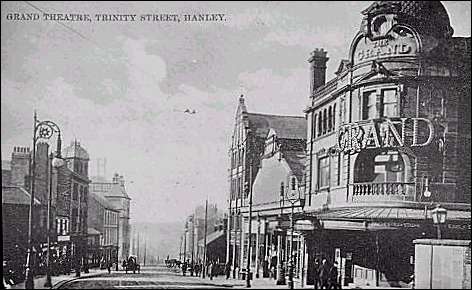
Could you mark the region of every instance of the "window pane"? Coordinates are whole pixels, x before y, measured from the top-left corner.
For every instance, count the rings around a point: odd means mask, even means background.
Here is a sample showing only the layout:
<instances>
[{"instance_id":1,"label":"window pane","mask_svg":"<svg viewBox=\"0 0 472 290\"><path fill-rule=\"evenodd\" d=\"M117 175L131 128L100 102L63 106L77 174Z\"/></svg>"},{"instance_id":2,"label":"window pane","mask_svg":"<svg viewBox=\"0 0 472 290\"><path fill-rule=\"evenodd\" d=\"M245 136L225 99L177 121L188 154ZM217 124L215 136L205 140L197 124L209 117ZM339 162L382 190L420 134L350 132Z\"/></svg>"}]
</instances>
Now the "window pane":
<instances>
[{"instance_id":1,"label":"window pane","mask_svg":"<svg viewBox=\"0 0 472 290\"><path fill-rule=\"evenodd\" d=\"M398 116L397 103L396 90L384 90L383 93L383 117L396 117Z\"/></svg>"},{"instance_id":2,"label":"window pane","mask_svg":"<svg viewBox=\"0 0 472 290\"><path fill-rule=\"evenodd\" d=\"M319 186L322 187L328 186L329 176L329 161L327 157L326 157L319 160Z\"/></svg>"},{"instance_id":3,"label":"window pane","mask_svg":"<svg viewBox=\"0 0 472 290\"><path fill-rule=\"evenodd\" d=\"M363 101L364 105L363 112L363 120L376 118L377 114L376 113L376 97L377 99L376 91L371 91L369 92L365 92Z\"/></svg>"}]
</instances>

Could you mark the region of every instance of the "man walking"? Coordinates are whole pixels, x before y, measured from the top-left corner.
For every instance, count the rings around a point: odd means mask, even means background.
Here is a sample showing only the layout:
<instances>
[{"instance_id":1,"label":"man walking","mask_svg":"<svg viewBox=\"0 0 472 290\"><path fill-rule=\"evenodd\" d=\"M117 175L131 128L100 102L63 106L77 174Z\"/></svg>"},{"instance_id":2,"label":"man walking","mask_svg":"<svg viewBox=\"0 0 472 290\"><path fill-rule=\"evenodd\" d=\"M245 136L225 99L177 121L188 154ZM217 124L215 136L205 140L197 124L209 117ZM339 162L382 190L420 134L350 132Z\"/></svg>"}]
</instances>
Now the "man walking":
<instances>
[{"instance_id":1,"label":"man walking","mask_svg":"<svg viewBox=\"0 0 472 290\"><path fill-rule=\"evenodd\" d=\"M338 289L338 275L337 262L335 261L330 270L329 275L329 289Z\"/></svg>"},{"instance_id":2,"label":"man walking","mask_svg":"<svg viewBox=\"0 0 472 290\"><path fill-rule=\"evenodd\" d=\"M210 262L208 269L210 280L213 280L213 266L214 268L213 262Z\"/></svg>"},{"instance_id":3,"label":"man walking","mask_svg":"<svg viewBox=\"0 0 472 290\"><path fill-rule=\"evenodd\" d=\"M228 261L225 266L225 271L226 279L229 279L231 270L231 265L229 261Z\"/></svg>"},{"instance_id":4,"label":"man walking","mask_svg":"<svg viewBox=\"0 0 472 290\"><path fill-rule=\"evenodd\" d=\"M321 267L320 262L318 258L316 258L314 264L314 289L319 289L321 283L320 274Z\"/></svg>"},{"instance_id":5,"label":"man walking","mask_svg":"<svg viewBox=\"0 0 472 290\"><path fill-rule=\"evenodd\" d=\"M326 259L325 258L322 260L322 264L320 268L320 280L321 288L319 289L327 289L329 288L330 274L330 268Z\"/></svg>"},{"instance_id":6,"label":"man walking","mask_svg":"<svg viewBox=\"0 0 472 290\"><path fill-rule=\"evenodd\" d=\"M185 259L184 262L182 265L182 270L183 276L186 276L187 265L187 261Z\"/></svg>"}]
</instances>

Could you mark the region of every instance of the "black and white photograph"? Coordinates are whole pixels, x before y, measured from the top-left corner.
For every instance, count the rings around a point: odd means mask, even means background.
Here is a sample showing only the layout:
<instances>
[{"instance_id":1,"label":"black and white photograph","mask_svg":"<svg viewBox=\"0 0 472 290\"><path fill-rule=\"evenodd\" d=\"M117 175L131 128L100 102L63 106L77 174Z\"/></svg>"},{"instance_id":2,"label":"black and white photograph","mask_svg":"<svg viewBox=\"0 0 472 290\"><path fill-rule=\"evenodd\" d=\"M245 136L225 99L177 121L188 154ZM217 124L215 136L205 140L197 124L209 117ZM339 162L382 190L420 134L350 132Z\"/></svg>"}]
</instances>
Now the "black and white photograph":
<instances>
[{"instance_id":1,"label":"black and white photograph","mask_svg":"<svg viewBox=\"0 0 472 290\"><path fill-rule=\"evenodd\" d=\"M1 1L1 116L3 289L300 289L471 289L471 1L88 1Z\"/></svg>"}]
</instances>

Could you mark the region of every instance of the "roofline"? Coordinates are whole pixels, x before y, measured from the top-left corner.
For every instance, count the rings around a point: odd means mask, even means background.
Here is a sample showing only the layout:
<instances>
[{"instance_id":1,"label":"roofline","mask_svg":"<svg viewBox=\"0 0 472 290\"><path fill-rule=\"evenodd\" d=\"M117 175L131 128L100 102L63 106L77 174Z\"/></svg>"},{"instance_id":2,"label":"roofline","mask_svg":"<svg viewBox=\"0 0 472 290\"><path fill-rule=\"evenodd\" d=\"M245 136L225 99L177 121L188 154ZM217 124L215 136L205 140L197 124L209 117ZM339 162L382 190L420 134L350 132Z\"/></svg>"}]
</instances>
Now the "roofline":
<instances>
[{"instance_id":1,"label":"roofline","mask_svg":"<svg viewBox=\"0 0 472 290\"><path fill-rule=\"evenodd\" d=\"M130 200L132 199L128 196L123 196L109 195L105 195L105 197L114 197L125 198Z\"/></svg>"},{"instance_id":2,"label":"roofline","mask_svg":"<svg viewBox=\"0 0 472 290\"><path fill-rule=\"evenodd\" d=\"M29 198L31 201L31 195L24 187L13 185L2 185L2 189L5 188L15 188L20 190L26 194ZM42 203L36 198L34 198L34 200L38 205L42 205ZM7 203L10 204L18 204L16 203Z\"/></svg>"},{"instance_id":3,"label":"roofline","mask_svg":"<svg viewBox=\"0 0 472 290\"><path fill-rule=\"evenodd\" d=\"M264 116L271 117L285 117L296 118L305 119L305 117L303 116L287 115L278 115L272 114L256 113L252 113L248 112L245 114L252 115Z\"/></svg>"}]
</instances>

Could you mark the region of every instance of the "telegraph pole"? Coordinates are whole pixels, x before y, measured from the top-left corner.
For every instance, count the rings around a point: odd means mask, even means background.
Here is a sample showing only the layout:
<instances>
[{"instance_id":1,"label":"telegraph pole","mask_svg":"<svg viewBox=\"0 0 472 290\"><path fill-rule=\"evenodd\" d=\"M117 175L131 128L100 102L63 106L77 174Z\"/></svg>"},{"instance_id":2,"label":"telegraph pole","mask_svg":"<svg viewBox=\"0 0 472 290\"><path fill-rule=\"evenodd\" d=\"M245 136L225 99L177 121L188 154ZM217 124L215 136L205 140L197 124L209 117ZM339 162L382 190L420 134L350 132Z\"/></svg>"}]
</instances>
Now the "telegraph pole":
<instances>
[{"instance_id":1,"label":"telegraph pole","mask_svg":"<svg viewBox=\"0 0 472 290\"><path fill-rule=\"evenodd\" d=\"M146 247L147 245L146 244L147 240L148 239L144 238L144 255L143 266L146 266L146 252L147 248Z\"/></svg>"},{"instance_id":2,"label":"telegraph pole","mask_svg":"<svg viewBox=\"0 0 472 290\"><path fill-rule=\"evenodd\" d=\"M207 240L207 221L208 203L208 199L206 199L205 206L205 212L204 231L204 244L203 263L203 278L205 278L206 271L206 267L207 249L207 244L206 246Z\"/></svg>"},{"instance_id":3,"label":"telegraph pole","mask_svg":"<svg viewBox=\"0 0 472 290\"><path fill-rule=\"evenodd\" d=\"M179 256L179 261L182 261L182 246L183 238L181 235L180 239L180 243Z\"/></svg>"},{"instance_id":4,"label":"telegraph pole","mask_svg":"<svg viewBox=\"0 0 472 290\"><path fill-rule=\"evenodd\" d=\"M191 276L193 276L194 268L194 244L195 222L195 217L196 216L192 215L192 244L191 261L192 269Z\"/></svg>"},{"instance_id":5,"label":"telegraph pole","mask_svg":"<svg viewBox=\"0 0 472 290\"><path fill-rule=\"evenodd\" d=\"M137 251L136 256L138 264L139 264L139 259L140 255L139 250L139 246L140 242L139 237L139 231L137 234Z\"/></svg>"}]
</instances>

